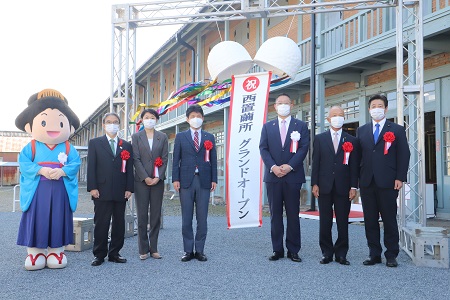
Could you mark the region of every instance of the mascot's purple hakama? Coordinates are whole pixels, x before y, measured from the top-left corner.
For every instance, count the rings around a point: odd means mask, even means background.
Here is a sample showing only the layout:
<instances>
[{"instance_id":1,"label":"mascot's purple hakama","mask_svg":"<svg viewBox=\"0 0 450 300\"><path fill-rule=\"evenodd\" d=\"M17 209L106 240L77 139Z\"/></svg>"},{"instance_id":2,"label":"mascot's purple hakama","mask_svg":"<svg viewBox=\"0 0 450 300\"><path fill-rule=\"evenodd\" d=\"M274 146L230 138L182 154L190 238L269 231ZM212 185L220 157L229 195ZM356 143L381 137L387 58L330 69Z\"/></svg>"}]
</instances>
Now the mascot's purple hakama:
<instances>
[{"instance_id":1,"label":"mascot's purple hakama","mask_svg":"<svg viewBox=\"0 0 450 300\"><path fill-rule=\"evenodd\" d=\"M15 124L19 129L27 132L32 136L33 140L23 148L19 156L20 175L20 204L23 212L18 235L17 244L27 247L28 254L25 261L25 269L30 270L37 270L45 268L64 268L67 264L67 259L64 253L64 246L73 243L73 213L76 209L78 198L78 182L77 175L80 165L80 159L77 151L68 141L69 136L79 127L80 123L79 119L69 107L66 98L56 90L47 89L31 96L28 101L28 106L16 119Z\"/></svg>"}]
</instances>

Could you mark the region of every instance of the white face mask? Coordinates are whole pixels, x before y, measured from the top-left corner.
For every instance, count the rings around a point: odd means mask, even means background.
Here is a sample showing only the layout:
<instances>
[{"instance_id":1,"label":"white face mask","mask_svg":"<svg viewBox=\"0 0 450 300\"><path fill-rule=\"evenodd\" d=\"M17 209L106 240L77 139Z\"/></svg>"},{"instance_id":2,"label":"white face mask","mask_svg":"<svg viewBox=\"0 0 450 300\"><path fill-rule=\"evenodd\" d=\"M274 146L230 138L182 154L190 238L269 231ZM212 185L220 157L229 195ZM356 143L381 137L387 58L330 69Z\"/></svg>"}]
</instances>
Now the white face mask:
<instances>
[{"instance_id":1,"label":"white face mask","mask_svg":"<svg viewBox=\"0 0 450 300\"><path fill-rule=\"evenodd\" d=\"M335 116L330 118L331 122L331 126L334 128L340 129L343 126L344 122L344 117L340 116Z\"/></svg>"},{"instance_id":2,"label":"white face mask","mask_svg":"<svg viewBox=\"0 0 450 300\"><path fill-rule=\"evenodd\" d=\"M105 131L110 134L113 135L115 135L119 130L119 124L106 124L105 127Z\"/></svg>"},{"instance_id":3,"label":"white face mask","mask_svg":"<svg viewBox=\"0 0 450 300\"><path fill-rule=\"evenodd\" d=\"M191 127L197 129L201 127L203 122L203 119L199 118L195 117L197 118L193 118L189 120L189 123Z\"/></svg>"},{"instance_id":4,"label":"white face mask","mask_svg":"<svg viewBox=\"0 0 450 300\"><path fill-rule=\"evenodd\" d=\"M280 104L276 106L277 111L278 115L279 115L283 117L288 116L290 113L290 105L286 104Z\"/></svg>"},{"instance_id":5,"label":"white face mask","mask_svg":"<svg viewBox=\"0 0 450 300\"><path fill-rule=\"evenodd\" d=\"M154 119L144 119L143 122L144 127L148 129L150 129L154 128L156 124L156 120Z\"/></svg>"},{"instance_id":6,"label":"white face mask","mask_svg":"<svg viewBox=\"0 0 450 300\"><path fill-rule=\"evenodd\" d=\"M382 120L385 116L385 109L383 108L372 108L374 109L370 109L370 114L373 120L378 121Z\"/></svg>"}]
</instances>

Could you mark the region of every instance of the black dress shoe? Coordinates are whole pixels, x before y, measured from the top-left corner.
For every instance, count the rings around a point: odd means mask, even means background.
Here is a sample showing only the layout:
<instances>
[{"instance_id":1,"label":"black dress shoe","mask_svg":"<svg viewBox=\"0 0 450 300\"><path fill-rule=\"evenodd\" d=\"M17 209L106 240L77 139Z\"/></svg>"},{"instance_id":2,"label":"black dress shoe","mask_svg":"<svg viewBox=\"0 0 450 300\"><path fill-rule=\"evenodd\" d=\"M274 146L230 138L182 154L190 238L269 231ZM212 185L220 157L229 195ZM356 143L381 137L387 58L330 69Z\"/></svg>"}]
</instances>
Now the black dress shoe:
<instances>
[{"instance_id":1,"label":"black dress shoe","mask_svg":"<svg viewBox=\"0 0 450 300\"><path fill-rule=\"evenodd\" d=\"M369 266L370 265L374 265L382 262L381 260L381 256L375 256L373 257L369 256L364 262L363 260L363 265Z\"/></svg>"},{"instance_id":2,"label":"black dress shoe","mask_svg":"<svg viewBox=\"0 0 450 300\"><path fill-rule=\"evenodd\" d=\"M195 254L195 258L200 261L203 261L201 262L207 261L207 259L206 255L202 254L204 253L196 252Z\"/></svg>"},{"instance_id":3,"label":"black dress shoe","mask_svg":"<svg viewBox=\"0 0 450 300\"><path fill-rule=\"evenodd\" d=\"M350 262L344 257L337 257L336 256L335 261L342 265L350 265Z\"/></svg>"},{"instance_id":4,"label":"black dress shoe","mask_svg":"<svg viewBox=\"0 0 450 300\"><path fill-rule=\"evenodd\" d=\"M302 261L298 254L296 253L292 253L288 252L287 254L287 258L288 258L295 262L300 262Z\"/></svg>"},{"instance_id":5,"label":"black dress shoe","mask_svg":"<svg viewBox=\"0 0 450 300\"><path fill-rule=\"evenodd\" d=\"M186 262L189 261L194 258L194 254L190 252L185 252L182 257L181 260L182 262Z\"/></svg>"},{"instance_id":6,"label":"black dress shoe","mask_svg":"<svg viewBox=\"0 0 450 300\"><path fill-rule=\"evenodd\" d=\"M332 260L332 258L331 257L323 256L321 260L320 259L320 264L327 264L331 262Z\"/></svg>"},{"instance_id":7,"label":"black dress shoe","mask_svg":"<svg viewBox=\"0 0 450 300\"><path fill-rule=\"evenodd\" d=\"M397 267L398 265L396 258L387 258L386 265L388 267Z\"/></svg>"},{"instance_id":8,"label":"black dress shoe","mask_svg":"<svg viewBox=\"0 0 450 300\"><path fill-rule=\"evenodd\" d=\"M91 266L99 266L104 262L104 258L101 258L95 257L93 261L91 262Z\"/></svg>"},{"instance_id":9,"label":"black dress shoe","mask_svg":"<svg viewBox=\"0 0 450 300\"><path fill-rule=\"evenodd\" d=\"M279 260L279 259L284 257L284 253L274 251L272 256L269 257L270 262L271 261L274 261Z\"/></svg>"},{"instance_id":10,"label":"black dress shoe","mask_svg":"<svg viewBox=\"0 0 450 300\"><path fill-rule=\"evenodd\" d=\"M118 263L126 263L127 261L127 259L119 255L114 257L110 257L109 256L108 261Z\"/></svg>"}]
</instances>

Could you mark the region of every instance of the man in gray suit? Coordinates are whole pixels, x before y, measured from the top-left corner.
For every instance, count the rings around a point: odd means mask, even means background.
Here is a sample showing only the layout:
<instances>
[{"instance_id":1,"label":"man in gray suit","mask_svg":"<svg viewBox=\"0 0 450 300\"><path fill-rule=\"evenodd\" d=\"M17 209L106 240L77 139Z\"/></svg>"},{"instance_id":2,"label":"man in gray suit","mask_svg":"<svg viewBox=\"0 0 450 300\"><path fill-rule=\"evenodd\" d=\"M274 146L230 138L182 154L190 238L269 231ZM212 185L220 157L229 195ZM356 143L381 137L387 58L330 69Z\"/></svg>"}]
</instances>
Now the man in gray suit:
<instances>
[{"instance_id":1,"label":"man in gray suit","mask_svg":"<svg viewBox=\"0 0 450 300\"><path fill-rule=\"evenodd\" d=\"M190 125L190 129L176 135L173 153L173 161L172 180L174 188L179 193L180 197L182 217L182 231L184 251L181 261L186 262L194 258L194 257L200 261L208 260L204 253L204 248L207 232L207 218L210 192L215 191L217 180L217 160L215 140L213 135L201 129L204 118L203 109L198 105L191 105L186 112L186 120ZM194 207L194 202L196 210L197 230L194 238L192 223Z\"/></svg>"}]
</instances>

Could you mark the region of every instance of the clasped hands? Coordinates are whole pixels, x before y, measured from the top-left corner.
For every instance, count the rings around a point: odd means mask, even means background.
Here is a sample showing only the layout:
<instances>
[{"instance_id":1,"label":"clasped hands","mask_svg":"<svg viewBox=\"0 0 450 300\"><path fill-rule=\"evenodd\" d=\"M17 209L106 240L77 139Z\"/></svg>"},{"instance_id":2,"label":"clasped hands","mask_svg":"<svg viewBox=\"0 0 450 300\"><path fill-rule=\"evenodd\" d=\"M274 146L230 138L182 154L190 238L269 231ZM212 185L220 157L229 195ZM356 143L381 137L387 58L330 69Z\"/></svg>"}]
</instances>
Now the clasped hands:
<instances>
[{"instance_id":1,"label":"clasped hands","mask_svg":"<svg viewBox=\"0 0 450 300\"><path fill-rule=\"evenodd\" d=\"M276 176L280 178L285 176L286 175L290 172L291 172L291 168L288 164L284 164L280 166L274 166L272 169L272 171L275 175Z\"/></svg>"},{"instance_id":2,"label":"clasped hands","mask_svg":"<svg viewBox=\"0 0 450 300\"><path fill-rule=\"evenodd\" d=\"M159 182L160 178L158 177L152 178L148 177L144 180L146 184L146 185L151 186L155 185Z\"/></svg>"},{"instance_id":3,"label":"clasped hands","mask_svg":"<svg viewBox=\"0 0 450 300\"><path fill-rule=\"evenodd\" d=\"M59 180L62 176L66 176L65 172L60 168L54 168L54 169L47 167L42 167L38 172L38 174L43 176L50 180Z\"/></svg>"}]
</instances>

